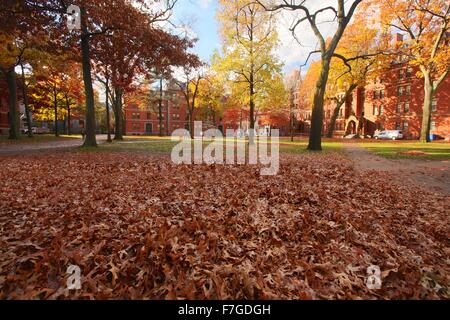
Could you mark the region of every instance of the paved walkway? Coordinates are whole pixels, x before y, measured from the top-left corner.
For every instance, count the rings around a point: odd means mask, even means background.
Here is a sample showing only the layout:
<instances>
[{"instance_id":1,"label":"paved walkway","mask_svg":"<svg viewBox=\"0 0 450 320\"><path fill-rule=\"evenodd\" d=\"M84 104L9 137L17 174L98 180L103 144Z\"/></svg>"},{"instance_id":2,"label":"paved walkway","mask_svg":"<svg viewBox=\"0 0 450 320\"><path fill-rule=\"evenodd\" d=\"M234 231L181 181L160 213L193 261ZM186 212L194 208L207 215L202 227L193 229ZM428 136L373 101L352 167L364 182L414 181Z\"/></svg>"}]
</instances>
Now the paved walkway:
<instances>
[{"instance_id":1,"label":"paved walkway","mask_svg":"<svg viewBox=\"0 0 450 320\"><path fill-rule=\"evenodd\" d=\"M82 146L83 142L81 139L73 138L67 138L67 139L56 141L47 141L32 143L5 144L0 145L0 155L11 155L22 154L26 152L35 152L52 150L57 149L62 149ZM104 143L108 137L105 135L97 135L97 143Z\"/></svg>"},{"instance_id":2,"label":"paved walkway","mask_svg":"<svg viewBox=\"0 0 450 320\"><path fill-rule=\"evenodd\" d=\"M380 157L371 153L362 147L355 143L347 143L343 146L350 158L354 161L356 169L360 171L369 171L373 170L380 171L389 172L393 174L392 176L398 183L403 184L411 182L423 187L428 190L441 192L450 195L450 161L423 160L405 159L400 159L392 160Z\"/></svg>"}]
</instances>

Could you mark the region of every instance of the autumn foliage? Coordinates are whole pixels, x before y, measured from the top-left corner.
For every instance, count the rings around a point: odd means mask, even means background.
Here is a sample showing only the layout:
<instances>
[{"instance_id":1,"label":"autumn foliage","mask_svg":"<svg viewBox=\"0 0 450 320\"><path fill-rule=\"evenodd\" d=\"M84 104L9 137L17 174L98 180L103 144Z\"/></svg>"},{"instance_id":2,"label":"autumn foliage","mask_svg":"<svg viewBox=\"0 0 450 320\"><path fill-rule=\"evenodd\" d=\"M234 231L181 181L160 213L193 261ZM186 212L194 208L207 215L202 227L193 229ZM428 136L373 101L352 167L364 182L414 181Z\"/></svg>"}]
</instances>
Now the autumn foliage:
<instances>
[{"instance_id":1,"label":"autumn foliage","mask_svg":"<svg viewBox=\"0 0 450 320\"><path fill-rule=\"evenodd\" d=\"M166 157L149 157L144 155L68 153L47 157L25 156L14 160L4 157L0 162L0 299L143 299L313 299L406 298L425 299L448 298L449 266L447 262L449 225L448 197L413 187L386 183L389 177L378 173L361 174L354 170L352 162L339 155L310 155L302 157L283 156L279 176L261 177L256 166L175 166ZM69 264L79 265L82 270L82 290L66 292L66 271ZM374 263L382 269L383 289L373 291L366 287L366 268Z\"/></svg>"}]
</instances>

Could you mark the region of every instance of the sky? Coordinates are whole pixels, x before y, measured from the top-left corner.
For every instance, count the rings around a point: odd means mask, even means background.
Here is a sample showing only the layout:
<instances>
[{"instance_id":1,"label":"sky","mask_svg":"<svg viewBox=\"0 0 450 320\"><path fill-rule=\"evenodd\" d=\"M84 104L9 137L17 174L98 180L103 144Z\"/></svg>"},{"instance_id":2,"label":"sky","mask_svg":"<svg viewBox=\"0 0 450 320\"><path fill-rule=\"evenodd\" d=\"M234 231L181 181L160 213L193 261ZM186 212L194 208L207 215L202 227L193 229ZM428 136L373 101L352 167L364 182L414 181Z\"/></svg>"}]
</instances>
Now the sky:
<instances>
[{"instance_id":1,"label":"sky","mask_svg":"<svg viewBox=\"0 0 450 320\"><path fill-rule=\"evenodd\" d=\"M215 49L220 49L220 37L218 33L219 26L216 20L216 13L218 6L216 0L178 0L174 9L172 21L178 25L187 23L191 32L191 36L197 37L198 41L193 51L205 61L209 61ZM289 29L297 14L290 12L284 12L280 14L277 25L277 30L279 35L280 45L276 53L284 64L284 72L287 73L295 69L299 69L302 64L304 64L309 52L316 49L316 40L314 35L307 24L302 24L298 30L297 35L301 40L302 45L298 44L292 35ZM320 28L325 35L329 35L334 27L332 23L322 23ZM310 8L321 7L331 0L310 0ZM329 18L326 13L318 18L324 20ZM307 67L302 67L302 73L306 72Z\"/></svg>"},{"instance_id":2,"label":"sky","mask_svg":"<svg viewBox=\"0 0 450 320\"><path fill-rule=\"evenodd\" d=\"M217 9L217 2L214 0L178 0L174 10L173 21L178 25L187 23L193 33L192 36L195 36L199 39L193 51L198 54L202 60L209 61L215 49L220 49L220 40L218 32L219 27L215 17Z\"/></svg>"}]
</instances>

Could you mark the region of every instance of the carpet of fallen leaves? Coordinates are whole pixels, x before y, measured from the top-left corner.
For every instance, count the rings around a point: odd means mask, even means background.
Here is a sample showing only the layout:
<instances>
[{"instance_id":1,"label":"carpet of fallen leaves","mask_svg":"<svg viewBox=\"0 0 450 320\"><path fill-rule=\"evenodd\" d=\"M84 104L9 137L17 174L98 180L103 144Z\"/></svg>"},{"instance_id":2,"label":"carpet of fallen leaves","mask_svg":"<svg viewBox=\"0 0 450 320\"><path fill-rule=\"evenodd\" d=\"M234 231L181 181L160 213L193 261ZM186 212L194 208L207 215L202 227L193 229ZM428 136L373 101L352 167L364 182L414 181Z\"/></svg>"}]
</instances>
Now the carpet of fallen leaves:
<instances>
[{"instance_id":1,"label":"carpet of fallen leaves","mask_svg":"<svg viewBox=\"0 0 450 320\"><path fill-rule=\"evenodd\" d=\"M354 171L352 162L339 155L283 156L279 176L261 177L256 166L175 166L169 158L109 153L65 153L47 156L2 157L0 163L0 299L360 299L449 299L449 198L408 185L402 186L394 185L387 175L374 172L362 175ZM365 284L366 270L369 265L377 265L382 269L383 286L381 290L368 290ZM67 268L71 263L80 266L82 273L82 290L67 292Z\"/></svg>"}]
</instances>

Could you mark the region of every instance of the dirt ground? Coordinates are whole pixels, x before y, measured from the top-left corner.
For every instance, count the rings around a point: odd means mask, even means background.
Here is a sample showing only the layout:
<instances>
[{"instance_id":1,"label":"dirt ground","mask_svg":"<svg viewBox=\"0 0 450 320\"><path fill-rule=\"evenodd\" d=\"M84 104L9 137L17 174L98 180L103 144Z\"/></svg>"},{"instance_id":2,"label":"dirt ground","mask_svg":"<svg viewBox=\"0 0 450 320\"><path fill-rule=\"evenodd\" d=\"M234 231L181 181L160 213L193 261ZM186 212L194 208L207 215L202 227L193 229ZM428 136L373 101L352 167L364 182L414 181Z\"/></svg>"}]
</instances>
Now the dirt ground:
<instances>
[{"instance_id":1,"label":"dirt ground","mask_svg":"<svg viewBox=\"0 0 450 320\"><path fill-rule=\"evenodd\" d=\"M355 143L349 143L344 145L345 150L350 158L355 164L355 168L359 171L376 171L393 172L392 179L405 186L409 183L413 183L424 188L429 191L444 193L450 195L450 161L423 160L405 159L400 159L390 160L373 154Z\"/></svg>"}]
</instances>

